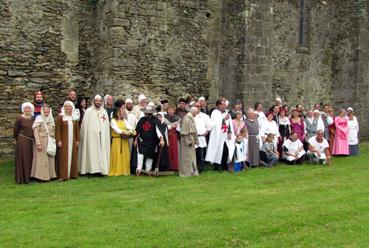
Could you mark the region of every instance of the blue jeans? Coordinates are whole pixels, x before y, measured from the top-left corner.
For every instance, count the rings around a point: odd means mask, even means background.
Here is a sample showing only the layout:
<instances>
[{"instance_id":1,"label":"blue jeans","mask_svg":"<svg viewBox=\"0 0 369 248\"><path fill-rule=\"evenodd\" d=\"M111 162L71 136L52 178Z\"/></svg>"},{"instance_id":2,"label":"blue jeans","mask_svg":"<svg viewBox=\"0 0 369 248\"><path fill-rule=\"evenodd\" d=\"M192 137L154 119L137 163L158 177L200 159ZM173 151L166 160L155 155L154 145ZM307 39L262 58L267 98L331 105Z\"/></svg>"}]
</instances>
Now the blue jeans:
<instances>
[{"instance_id":1,"label":"blue jeans","mask_svg":"<svg viewBox=\"0 0 369 248\"><path fill-rule=\"evenodd\" d=\"M243 164L243 162L235 162L234 165L234 172L240 172Z\"/></svg>"},{"instance_id":2,"label":"blue jeans","mask_svg":"<svg viewBox=\"0 0 369 248\"><path fill-rule=\"evenodd\" d=\"M266 155L267 160L267 164L270 166L272 166L276 164L278 160L278 158L272 155Z\"/></svg>"}]
</instances>

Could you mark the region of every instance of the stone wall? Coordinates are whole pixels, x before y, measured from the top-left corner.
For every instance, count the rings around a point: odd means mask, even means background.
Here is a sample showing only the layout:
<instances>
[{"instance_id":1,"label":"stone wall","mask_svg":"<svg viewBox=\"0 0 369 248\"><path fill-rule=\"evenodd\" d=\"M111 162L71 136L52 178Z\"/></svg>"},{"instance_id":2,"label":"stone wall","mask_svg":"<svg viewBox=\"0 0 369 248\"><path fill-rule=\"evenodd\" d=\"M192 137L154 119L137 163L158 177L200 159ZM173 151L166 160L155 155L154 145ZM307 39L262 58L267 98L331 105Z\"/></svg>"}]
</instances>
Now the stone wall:
<instances>
[{"instance_id":1,"label":"stone wall","mask_svg":"<svg viewBox=\"0 0 369 248\"><path fill-rule=\"evenodd\" d=\"M139 93L143 92L156 101L164 97L172 101L187 95L208 96L211 103L221 95L231 100L240 99L249 107L258 99L269 105L274 96L280 96L290 105L300 103L310 107L317 102L329 102L338 108L351 106L358 111L363 137L368 138L367 118L366 111L369 101L369 43L368 24L369 0L346 1L324 0L305 0L304 39L303 45L299 43L300 15L300 0L177 0L173 1L163 0L154 1L148 0L2 0L0 4L0 105L0 120L3 124L0 128L0 158L11 155L13 151L12 127L21 103L26 100L32 100L32 92L41 88L45 90L48 102L55 106L65 99L68 88L75 87L79 93L88 96L97 92L136 98Z\"/></svg>"},{"instance_id":2,"label":"stone wall","mask_svg":"<svg viewBox=\"0 0 369 248\"><path fill-rule=\"evenodd\" d=\"M229 1L223 0L219 13L222 19L220 32L222 51L215 54L220 62L219 67L212 78L216 78L219 82L212 82L213 87L219 88L218 94L232 100L241 98L246 105L251 107L256 100L261 100L269 107L274 97L279 96L290 106L300 103L304 104L307 108L312 108L315 103L330 103L337 109L351 106L356 110L362 125L361 136L367 139L369 130L363 124L368 120L364 110L368 105L368 8L369 0L351 1L335 1L305 0L304 39L303 45L299 43L300 21L300 1L275 0L271 1L259 1L255 0L239 1ZM234 59L239 55L244 59L238 60ZM232 3L238 5L238 8L232 8Z\"/></svg>"},{"instance_id":3,"label":"stone wall","mask_svg":"<svg viewBox=\"0 0 369 248\"><path fill-rule=\"evenodd\" d=\"M84 1L56 0L43 0L15 1L5 0L0 2L0 102L1 106L0 113L0 120L2 124L0 128L0 159L12 153L14 147L8 144L13 144L12 131L14 121L19 112L20 104L25 100L31 101L33 97L32 92L41 89L45 90L47 101L54 106L61 102L69 88L75 86L81 89L89 88L91 68L88 64L84 65L79 63L79 58L84 57L88 58L89 54L86 48L85 41L80 42L80 37L86 35L85 31L79 32L80 27L81 7Z\"/></svg>"},{"instance_id":4,"label":"stone wall","mask_svg":"<svg viewBox=\"0 0 369 248\"><path fill-rule=\"evenodd\" d=\"M199 95L208 94L208 82L206 78L207 66L208 44L206 39L208 23L208 6L207 1L190 0L184 1L151 1L147 0L139 1L122 1L114 0L100 2L98 20L99 34L103 45L100 53L97 58L104 66L101 75L96 75L97 81L97 88L100 92L136 98L139 93L144 93L152 100L159 101L162 97L175 101L180 97L192 94Z\"/></svg>"}]
</instances>

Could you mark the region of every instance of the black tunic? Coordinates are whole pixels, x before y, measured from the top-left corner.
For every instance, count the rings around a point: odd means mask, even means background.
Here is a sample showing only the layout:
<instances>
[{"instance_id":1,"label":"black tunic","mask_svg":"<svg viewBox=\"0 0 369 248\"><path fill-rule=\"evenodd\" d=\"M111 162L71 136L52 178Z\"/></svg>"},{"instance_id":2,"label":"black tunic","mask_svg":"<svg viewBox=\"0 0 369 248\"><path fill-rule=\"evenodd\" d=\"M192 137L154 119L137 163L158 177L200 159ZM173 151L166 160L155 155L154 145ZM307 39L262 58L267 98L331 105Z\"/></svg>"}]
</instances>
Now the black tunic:
<instances>
[{"instance_id":1,"label":"black tunic","mask_svg":"<svg viewBox=\"0 0 369 248\"><path fill-rule=\"evenodd\" d=\"M159 140L157 136L156 130L156 126L155 117L151 116L147 117L142 117L139 121L136 127L136 131L138 139L138 147L139 153L144 155L145 158L154 158L155 156L155 152L156 148L159 143Z\"/></svg>"}]
</instances>

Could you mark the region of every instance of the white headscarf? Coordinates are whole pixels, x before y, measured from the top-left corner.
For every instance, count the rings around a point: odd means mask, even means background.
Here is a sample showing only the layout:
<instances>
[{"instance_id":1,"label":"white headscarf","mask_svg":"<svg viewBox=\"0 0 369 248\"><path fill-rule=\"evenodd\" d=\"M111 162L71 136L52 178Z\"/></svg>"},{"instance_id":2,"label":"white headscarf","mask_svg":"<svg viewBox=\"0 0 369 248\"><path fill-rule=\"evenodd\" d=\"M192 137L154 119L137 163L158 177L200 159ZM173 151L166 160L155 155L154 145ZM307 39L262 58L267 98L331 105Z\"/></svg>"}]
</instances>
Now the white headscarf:
<instances>
[{"instance_id":1,"label":"white headscarf","mask_svg":"<svg viewBox=\"0 0 369 248\"><path fill-rule=\"evenodd\" d=\"M140 94L138 97L138 99L139 105L142 100L146 100L147 99L145 95L144 94Z\"/></svg>"},{"instance_id":2,"label":"white headscarf","mask_svg":"<svg viewBox=\"0 0 369 248\"><path fill-rule=\"evenodd\" d=\"M31 109L31 115L34 116L34 107L32 103L30 102L24 102L21 107L21 110L24 115L24 110L26 107L30 107Z\"/></svg>"},{"instance_id":3,"label":"white headscarf","mask_svg":"<svg viewBox=\"0 0 369 248\"><path fill-rule=\"evenodd\" d=\"M66 121L73 120L73 114L75 110L75 106L74 106L73 102L69 101L65 101L61 110L61 114L59 115L63 116L63 121ZM70 116L69 116L65 114L65 110L64 108L66 104L68 104L72 106L72 112Z\"/></svg>"},{"instance_id":4,"label":"white headscarf","mask_svg":"<svg viewBox=\"0 0 369 248\"><path fill-rule=\"evenodd\" d=\"M55 125L54 119L52 114L52 110L50 106L46 105L41 108L41 114L38 116L36 118L33 124L33 129L38 126L45 123L46 124L48 124L52 126L56 126ZM44 113L44 108L46 107L50 109L49 115L46 117Z\"/></svg>"}]
</instances>

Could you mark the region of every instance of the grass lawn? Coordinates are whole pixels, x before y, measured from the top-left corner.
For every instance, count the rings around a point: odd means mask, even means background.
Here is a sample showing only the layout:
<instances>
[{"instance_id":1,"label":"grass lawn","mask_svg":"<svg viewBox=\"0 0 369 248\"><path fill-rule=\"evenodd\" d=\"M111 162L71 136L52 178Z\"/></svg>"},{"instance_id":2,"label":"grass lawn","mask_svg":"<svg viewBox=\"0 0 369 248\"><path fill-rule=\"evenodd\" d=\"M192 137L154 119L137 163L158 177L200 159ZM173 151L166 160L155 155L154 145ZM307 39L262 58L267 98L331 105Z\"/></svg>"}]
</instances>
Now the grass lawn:
<instances>
[{"instance_id":1,"label":"grass lawn","mask_svg":"<svg viewBox=\"0 0 369 248\"><path fill-rule=\"evenodd\" d=\"M14 181L14 163L0 163L0 247L7 247L369 247L369 144L362 144L360 157L335 158L332 166L311 165L295 166L280 165L270 169L252 169L237 176L230 173L207 172L196 178L180 178L176 176L170 176L158 178L140 177L128 177L82 178L61 183L55 182L42 184L16 185Z\"/></svg>"}]
</instances>

